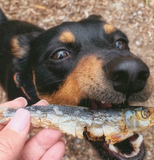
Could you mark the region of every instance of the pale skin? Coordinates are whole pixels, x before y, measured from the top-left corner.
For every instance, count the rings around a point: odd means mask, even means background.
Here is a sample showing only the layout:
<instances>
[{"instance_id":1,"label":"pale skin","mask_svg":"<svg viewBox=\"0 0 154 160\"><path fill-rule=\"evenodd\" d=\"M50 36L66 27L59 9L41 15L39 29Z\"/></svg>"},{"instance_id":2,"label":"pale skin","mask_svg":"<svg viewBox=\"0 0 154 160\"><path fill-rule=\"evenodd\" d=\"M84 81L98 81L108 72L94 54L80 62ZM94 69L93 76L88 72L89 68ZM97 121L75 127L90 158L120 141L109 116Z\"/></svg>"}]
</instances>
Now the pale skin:
<instances>
[{"instance_id":1,"label":"pale skin","mask_svg":"<svg viewBox=\"0 0 154 160\"><path fill-rule=\"evenodd\" d=\"M62 133L58 131L49 129L43 129L38 133L34 136L28 140L26 140L30 129L30 112L24 109L19 109L16 113L11 121L6 125L0 125L0 159L11 160L61 160L64 154L66 141L62 136ZM27 105L27 101L23 98L21 97L11 101L1 104L0 103L0 107L11 107L9 108L23 107ZM38 102L34 105L49 105L47 104L49 103L44 100L42 100Z\"/></svg>"}]
</instances>

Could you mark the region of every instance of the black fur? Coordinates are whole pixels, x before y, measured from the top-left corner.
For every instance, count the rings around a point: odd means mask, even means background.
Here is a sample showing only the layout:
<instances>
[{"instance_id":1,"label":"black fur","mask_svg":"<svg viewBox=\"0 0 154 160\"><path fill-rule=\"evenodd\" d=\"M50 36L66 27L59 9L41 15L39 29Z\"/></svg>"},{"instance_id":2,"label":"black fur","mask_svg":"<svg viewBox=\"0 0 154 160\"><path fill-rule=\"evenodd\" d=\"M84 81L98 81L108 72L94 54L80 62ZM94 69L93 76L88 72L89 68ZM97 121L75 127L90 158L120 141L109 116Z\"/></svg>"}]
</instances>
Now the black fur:
<instances>
[{"instance_id":1,"label":"black fur","mask_svg":"<svg viewBox=\"0 0 154 160\"><path fill-rule=\"evenodd\" d=\"M89 72L85 71L86 69L85 64L81 67L82 69L75 71L82 74L82 76L87 78L89 76L90 81L78 87L82 90L83 94L81 98L79 97L80 101L72 103L75 105L81 105L91 107L91 102L95 101L99 107L98 101L103 101L116 104L127 103L130 101L143 101L147 100L150 94L150 90L148 84L149 70L146 64L130 52L128 44L129 42L127 36L122 32L109 26L109 30L105 30L104 27L106 23L102 21L100 16L93 15L86 19L78 22L66 22L61 24L46 31L30 23L21 21L8 21L6 17L0 9L0 82L2 86L7 94L9 101L20 96L27 98L30 104L34 103L40 99L39 95L45 95L50 96L61 90L61 87L66 85L65 83L67 79L80 63L83 57L87 58L93 56L97 64L102 64L101 69L90 72L93 68L93 66L89 66ZM91 142L100 151L101 156L104 157L106 152L109 157L106 159L123 159L109 152L104 144ZM67 31L72 34L72 41L64 42L59 38L63 33ZM66 98L71 99L76 96L73 91L71 97L63 96L65 97L59 97L63 102ZM98 77L91 77L90 73L94 74L99 71ZM142 158L132 158L129 160L137 160L142 159L144 155L142 153ZM16 84L13 78L14 74L16 76ZM88 91L83 89L86 86L88 86ZM101 74L103 80L99 79L99 76ZM20 89L24 88L26 94ZM124 59L125 64L121 63ZM90 58L91 62L94 59ZM135 68L131 69L130 70L131 66ZM96 78L100 80L95 81Z\"/></svg>"}]
</instances>

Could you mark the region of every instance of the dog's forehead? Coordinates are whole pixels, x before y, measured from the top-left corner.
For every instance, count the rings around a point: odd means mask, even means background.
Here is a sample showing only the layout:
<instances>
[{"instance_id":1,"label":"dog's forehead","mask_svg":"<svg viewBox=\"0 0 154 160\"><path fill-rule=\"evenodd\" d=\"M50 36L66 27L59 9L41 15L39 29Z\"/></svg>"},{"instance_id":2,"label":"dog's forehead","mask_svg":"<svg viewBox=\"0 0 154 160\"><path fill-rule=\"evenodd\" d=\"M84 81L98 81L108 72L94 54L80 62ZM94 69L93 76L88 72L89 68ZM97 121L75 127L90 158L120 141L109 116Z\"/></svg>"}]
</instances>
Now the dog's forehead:
<instances>
[{"instance_id":1,"label":"dog's forehead","mask_svg":"<svg viewBox=\"0 0 154 160\"><path fill-rule=\"evenodd\" d=\"M94 44L104 43L104 45L107 45L111 43L120 38L123 38L127 40L125 41L128 41L127 37L124 33L112 26L112 25L100 20L88 20L87 19L77 22L65 22L58 26L53 29L52 32L57 33L53 35L55 36L51 36L49 39L51 43L49 45L53 43L53 41L58 40L58 42L67 43L71 43L84 44L89 44L96 45Z\"/></svg>"},{"instance_id":2,"label":"dog's forehead","mask_svg":"<svg viewBox=\"0 0 154 160\"><path fill-rule=\"evenodd\" d=\"M95 39L95 40L101 37L102 38L108 37L106 36L109 35L113 34L116 30L111 24L108 24L102 21L98 20L82 20L84 21L74 22L70 22L64 23L58 26L59 33L60 41L64 42L64 38L66 40L66 44L68 42L73 42L86 39Z\"/></svg>"},{"instance_id":3,"label":"dog's forehead","mask_svg":"<svg viewBox=\"0 0 154 160\"><path fill-rule=\"evenodd\" d=\"M126 42L128 42L127 36L124 33L117 29L112 26L112 25L100 20L96 20L87 19L77 22L65 22L46 31L36 38L31 44L31 51L34 52L41 53L39 54L45 53L44 56L47 53L51 54L54 51L63 48L76 50L76 53L79 49L81 51L85 51L85 53L98 51L99 49L103 49L112 48L112 46L115 46L115 42L119 39L121 38L126 39ZM36 43L38 47L34 47L36 46Z\"/></svg>"}]
</instances>

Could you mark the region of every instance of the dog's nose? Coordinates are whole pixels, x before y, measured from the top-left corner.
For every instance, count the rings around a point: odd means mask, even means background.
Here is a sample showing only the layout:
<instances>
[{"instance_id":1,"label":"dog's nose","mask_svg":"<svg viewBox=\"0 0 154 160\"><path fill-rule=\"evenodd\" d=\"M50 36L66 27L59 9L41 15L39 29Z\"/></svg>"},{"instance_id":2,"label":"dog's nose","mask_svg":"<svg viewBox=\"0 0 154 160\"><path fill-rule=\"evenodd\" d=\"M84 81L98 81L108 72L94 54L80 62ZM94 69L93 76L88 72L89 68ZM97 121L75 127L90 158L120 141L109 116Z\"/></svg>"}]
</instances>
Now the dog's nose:
<instances>
[{"instance_id":1,"label":"dog's nose","mask_svg":"<svg viewBox=\"0 0 154 160\"><path fill-rule=\"evenodd\" d=\"M124 93L128 95L130 95L133 93L139 92L143 90L150 73L149 70L148 66L141 60L137 58L131 57L120 57L122 58L118 58L109 63L106 68L106 72L107 78L111 80L112 82L113 87L116 91Z\"/></svg>"}]
</instances>

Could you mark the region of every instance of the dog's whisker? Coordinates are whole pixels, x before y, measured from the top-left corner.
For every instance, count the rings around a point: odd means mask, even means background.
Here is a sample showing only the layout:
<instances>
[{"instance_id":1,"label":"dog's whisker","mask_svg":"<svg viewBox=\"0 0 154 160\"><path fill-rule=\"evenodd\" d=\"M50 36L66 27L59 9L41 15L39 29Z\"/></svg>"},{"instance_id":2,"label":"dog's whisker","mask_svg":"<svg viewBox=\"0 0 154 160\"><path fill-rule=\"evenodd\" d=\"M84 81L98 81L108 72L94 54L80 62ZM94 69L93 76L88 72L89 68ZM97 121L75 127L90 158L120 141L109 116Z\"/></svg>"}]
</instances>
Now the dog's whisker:
<instances>
[{"instance_id":1,"label":"dog's whisker","mask_svg":"<svg viewBox=\"0 0 154 160\"><path fill-rule=\"evenodd\" d=\"M37 89L41 89L40 88L54 83L59 82L64 82L61 80L53 82L46 83L38 86L37 85ZM36 90L34 89L30 90L26 93L30 93Z\"/></svg>"},{"instance_id":2,"label":"dog's whisker","mask_svg":"<svg viewBox=\"0 0 154 160\"><path fill-rule=\"evenodd\" d=\"M44 83L50 80L51 78L51 80L55 77L53 76L55 75L51 76L47 78L44 80L43 81ZM64 76L62 75L66 76L66 73L61 73L63 74L57 74L57 78L59 76ZM82 74L84 72L80 71L75 71L75 74L81 73ZM60 82L58 81L54 81L54 83L56 82Z\"/></svg>"},{"instance_id":3,"label":"dog's whisker","mask_svg":"<svg viewBox=\"0 0 154 160\"><path fill-rule=\"evenodd\" d=\"M45 83L41 85L37 85L37 89L41 89L39 88L52 84L59 82L63 82L63 80L56 80L58 81L48 82L50 83ZM26 93L30 93L34 91L36 89L31 89L33 90L30 90ZM76 76L76 77L70 79L75 79L79 77L80 76ZM51 77L47 80L51 79L52 81L52 77Z\"/></svg>"}]
</instances>

